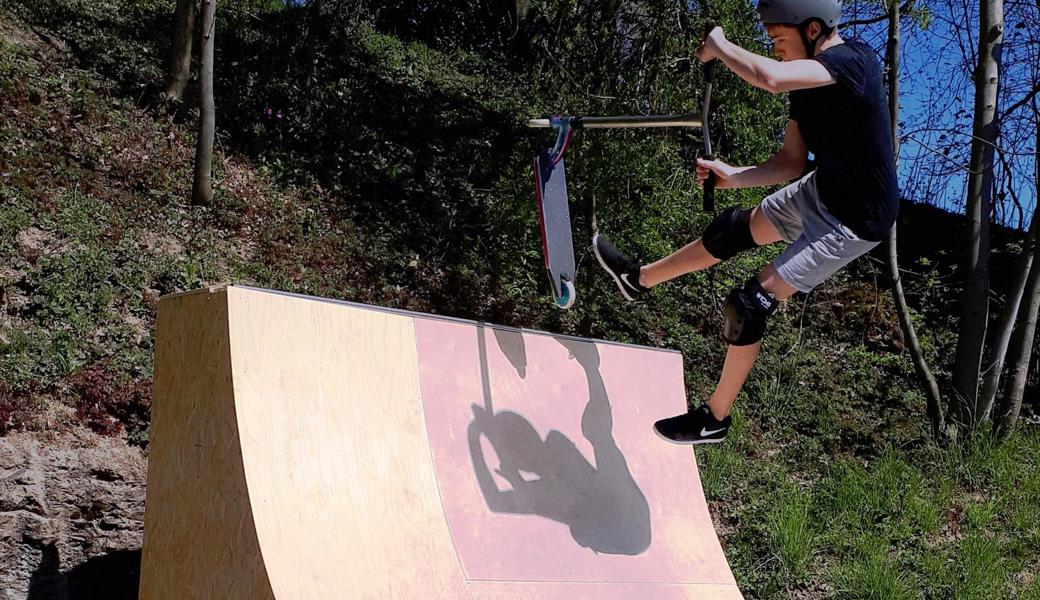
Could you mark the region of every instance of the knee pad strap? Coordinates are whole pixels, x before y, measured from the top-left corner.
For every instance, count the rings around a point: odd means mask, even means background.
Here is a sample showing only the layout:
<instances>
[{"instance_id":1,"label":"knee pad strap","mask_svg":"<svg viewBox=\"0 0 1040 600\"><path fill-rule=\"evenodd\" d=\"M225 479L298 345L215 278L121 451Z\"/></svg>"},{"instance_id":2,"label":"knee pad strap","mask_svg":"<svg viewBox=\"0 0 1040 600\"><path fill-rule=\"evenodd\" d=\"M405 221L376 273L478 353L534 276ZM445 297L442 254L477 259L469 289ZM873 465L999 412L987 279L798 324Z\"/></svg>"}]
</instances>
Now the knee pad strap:
<instances>
[{"instance_id":1,"label":"knee pad strap","mask_svg":"<svg viewBox=\"0 0 1040 600\"><path fill-rule=\"evenodd\" d=\"M744 346L753 344L761 340L765 333L767 318L777 309L779 302L773 296L763 289L757 277L751 277L742 288L734 288L727 297L725 305L725 335L727 340L731 345Z\"/></svg>"}]
</instances>

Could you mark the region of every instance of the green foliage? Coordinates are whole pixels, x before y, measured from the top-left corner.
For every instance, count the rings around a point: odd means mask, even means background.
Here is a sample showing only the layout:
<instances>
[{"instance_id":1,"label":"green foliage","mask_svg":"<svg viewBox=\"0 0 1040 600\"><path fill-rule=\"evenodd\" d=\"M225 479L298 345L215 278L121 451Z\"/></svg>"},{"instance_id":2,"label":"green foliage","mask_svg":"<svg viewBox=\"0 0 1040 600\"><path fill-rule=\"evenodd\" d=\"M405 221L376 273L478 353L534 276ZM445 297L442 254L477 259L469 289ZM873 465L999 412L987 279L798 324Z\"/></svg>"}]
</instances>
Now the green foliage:
<instances>
[{"instance_id":1,"label":"green foliage","mask_svg":"<svg viewBox=\"0 0 1040 600\"><path fill-rule=\"evenodd\" d=\"M745 457L756 450L746 447L746 438L698 453L705 489L723 519L740 527L726 536L727 555L746 596L758 598L794 597L820 586L837 598L967 598L1010 597L1011 592L1028 595L1036 555L1036 522L1028 516L1013 517L1018 510L1032 511L1038 499L1034 462L1040 455L1040 437L1034 433L1007 441L1020 461L1002 468L1006 477L966 488L947 472L946 458L932 447L909 452L890 449L875 461L844 460L819 468L807 456L793 465L808 472L798 476L778 468L778 462ZM744 446L740 455L725 447L732 443Z\"/></svg>"},{"instance_id":2,"label":"green foliage","mask_svg":"<svg viewBox=\"0 0 1040 600\"><path fill-rule=\"evenodd\" d=\"M155 84L160 79L164 57L158 55L165 45L158 43L157 37L170 31L169 24L172 9L167 1L161 0L37 0L30 2L21 2L17 0L0 0L0 8L53 31L80 57L100 72L112 78L128 90L140 91L141 87Z\"/></svg>"},{"instance_id":3,"label":"green foliage","mask_svg":"<svg viewBox=\"0 0 1040 600\"><path fill-rule=\"evenodd\" d=\"M86 356L76 336L70 331L52 331L42 326L28 327L25 326L3 332L7 340L0 348L4 351L0 355L0 370L3 380L14 392L28 392L40 387L52 386L65 377L69 376L84 365Z\"/></svg>"},{"instance_id":4,"label":"green foliage","mask_svg":"<svg viewBox=\"0 0 1040 600\"><path fill-rule=\"evenodd\" d=\"M0 236L4 239L13 239L18 232L27 227L32 223L32 216L25 208L25 207L15 203L15 198L17 193L14 189L7 187L0 187Z\"/></svg>"},{"instance_id":5,"label":"green foliage","mask_svg":"<svg viewBox=\"0 0 1040 600\"><path fill-rule=\"evenodd\" d=\"M1021 597L1026 600L1036 600L1040 599L1040 577L1034 577L1031 584L1024 592Z\"/></svg>"},{"instance_id":6,"label":"green foliage","mask_svg":"<svg viewBox=\"0 0 1040 600\"><path fill-rule=\"evenodd\" d=\"M4 40L0 40L0 86L3 86L0 91L5 92L9 92L16 74L15 55L15 47Z\"/></svg>"},{"instance_id":7,"label":"green foliage","mask_svg":"<svg viewBox=\"0 0 1040 600\"><path fill-rule=\"evenodd\" d=\"M53 258L45 257L40 260L38 267L25 279L23 284L31 301L24 311L28 316L41 321L65 324L74 333L85 333L91 330L98 318L106 313L114 298L114 290L109 279L113 266L108 254L96 249L83 249Z\"/></svg>"}]
</instances>

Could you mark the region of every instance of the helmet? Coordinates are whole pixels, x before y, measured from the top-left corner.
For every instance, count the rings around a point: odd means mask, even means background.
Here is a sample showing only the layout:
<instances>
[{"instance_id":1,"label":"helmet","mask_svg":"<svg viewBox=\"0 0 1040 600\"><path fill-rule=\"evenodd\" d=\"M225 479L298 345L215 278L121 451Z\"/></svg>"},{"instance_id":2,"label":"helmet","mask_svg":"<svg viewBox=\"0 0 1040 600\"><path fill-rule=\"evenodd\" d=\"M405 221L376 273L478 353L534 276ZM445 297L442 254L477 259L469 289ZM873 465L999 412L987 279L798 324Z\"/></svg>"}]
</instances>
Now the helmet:
<instances>
[{"instance_id":1,"label":"helmet","mask_svg":"<svg viewBox=\"0 0 1040 600\"><path fill-rule=\"evenodd\" d=\"M841 0L760 0L757 9L763 23L768 24L785 24L800 25L812 19L818 19L829 28L833 29L838 23L841 13Z\"/></svg>"}]
</instances>

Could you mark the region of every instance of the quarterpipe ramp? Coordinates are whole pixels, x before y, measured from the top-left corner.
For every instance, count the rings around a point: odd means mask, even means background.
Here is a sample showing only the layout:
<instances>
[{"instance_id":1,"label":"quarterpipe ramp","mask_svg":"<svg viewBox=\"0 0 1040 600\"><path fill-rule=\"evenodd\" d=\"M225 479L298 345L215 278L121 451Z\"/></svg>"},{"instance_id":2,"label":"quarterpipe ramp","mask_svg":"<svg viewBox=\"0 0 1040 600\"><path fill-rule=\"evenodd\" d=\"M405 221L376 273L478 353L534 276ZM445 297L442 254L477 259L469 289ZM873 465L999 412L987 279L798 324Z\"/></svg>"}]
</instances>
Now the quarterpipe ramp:
<instances>
[{"instance_id":1,"label":"quarterpipe ramp","mask_svg":"<svg viewBox=\"0 0 1040 600\"><path fill-rule=\"evenodd\" d=\"M741 598L710 520L691 447L667 444L652 434L652 421L685 409L681 355L676 352L567 337L242 287L225 287L166 297L159 304L141 588L141 599L552 598Z\"/></svg>"}]
</instances>

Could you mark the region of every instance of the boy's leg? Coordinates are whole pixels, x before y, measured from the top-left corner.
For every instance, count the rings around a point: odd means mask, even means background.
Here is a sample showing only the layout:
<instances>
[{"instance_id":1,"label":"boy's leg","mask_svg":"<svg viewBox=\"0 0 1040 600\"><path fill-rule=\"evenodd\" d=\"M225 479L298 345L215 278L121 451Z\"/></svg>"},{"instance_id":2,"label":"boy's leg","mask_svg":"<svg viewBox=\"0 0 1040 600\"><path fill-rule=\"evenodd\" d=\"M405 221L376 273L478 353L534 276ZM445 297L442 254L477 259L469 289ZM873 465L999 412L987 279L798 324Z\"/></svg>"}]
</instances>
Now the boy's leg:
<instances>
[{"instance_id":1,"label":"boy's leg","mask_svg":"<svg viewBox=\"0 0 1040 600\"><path fill-rule=\"evenodd\" d=\"M839 269L854 257L869 249L870 245L857 245L848 237L838 221L825 212L820 203L814 173L767 197L763 202L776 224L783 229L791 242L778 259L761 271L758 278L762 288L778 301L787 299L798 291L807 292ZM761 347L761 339L754 344L745 346L728 345L724 367L715 391L705 404L714 418L721 421L727 419L737 396L752 369ZM798 238L791 239L797 232Z\"/></svg>"},{"instance_id":2,"label":"boy's leg","mask_svg":"<svg viewBox=\"0 0 1040 600\"><path fill-rule=\"evenodd\" d=\"M599 234L593 236L592 245L597 260L613 279L624 297L629 300L635 300L653 286L688 273L706 269L744 250L781 241L792 242L801 235L801 207L809 190L815 190L813 173L766 197L759 206L750 211L733 206L719 213L705 230L701 238L687 245L678 251L651 264L645 265L621 251Z\"/></svg>"},{"instance_id":3,"label":"boy's leg","mask_svg":"<svg viewBox=\"0 0 1040 600\"><path fill-rule=\"evenodd\" d=\"M788 298L798 290L780 278L775 267L771 264L764 269L755 280L750 280L741 291L735 290L727 300L727 336L732 342L728 347L724 367L715 391L707 402L692 411L657 421L654 426L655 432L664 439L677 443L690 444L720 443L725 440L731 421L729 415L732 405L752 368L761 348L761 336L765 330L765 320L779 301Z\"/></svg>"},{"instance_id":4,"label":"boy's leg","mask_svg":"<svg viewBox=\"0 0 1040 600\"><path fill-rule=\"evenodd\" d=\"M691 412L655 422L655 430L663 437L673 442L698 444L723 442L730 425L730 410L758 355L766 320L778 301L791 296L795 291L808 292L853 260L877 246L878 242L862 240L821 208L805 212L804 234L796 240L754 280L750 281L727 298L727 339L731 340L719 384L709 400Z\"/></svg>"},{"instance_id":5,"label":"boy's leg","mask_svg":"<svg viewBox=\"0 0 1040 600\"><path fill-rule=\"evenodd\" d=\"M688 273L706 269L721 262L705 248L703 239L697 239L676 252L653 263L642 267L640 273L640 283L643 287L648 288ZM751 213L750 222L751 237L756 245L761 246L777 242L783 239L777 229L766 217L760 207L756 207Z\"/></svg>"},{"instance_id":6,"label":"boy's leg","mask_svg":"<svg viewBox=\"0 0 1040 600\"><path fill-rule=\"evenodd\" d=\"M705 230L702 237L670 255L646 266L616 248L607 240L598 234L593 237L593 248L598 261L613 278L624 296L632 301L653 286L688 273L706 269L744 250L781 241L792 242L801 235L803 208L815 192L815 171L766 197L758 207L750 211L733 206L719 213Z\"/></svg>"},{"instance_id":7,"label":"boy's leg","mask_svg":"<svg viewBox=\"0 0 1040 600\"><path fill-rule=\"evenodd\" d=\"M745 346L729 345L721 377L715 391L707 402L712 414L716 420L721 421L729 416L732 406L755 362L762 344L760 340L753 344ZM769 264L759 275L759 281L763 288L778 301L785 300L798 291L779 277L773 264Z\"/></svg>"}]
</instances>

